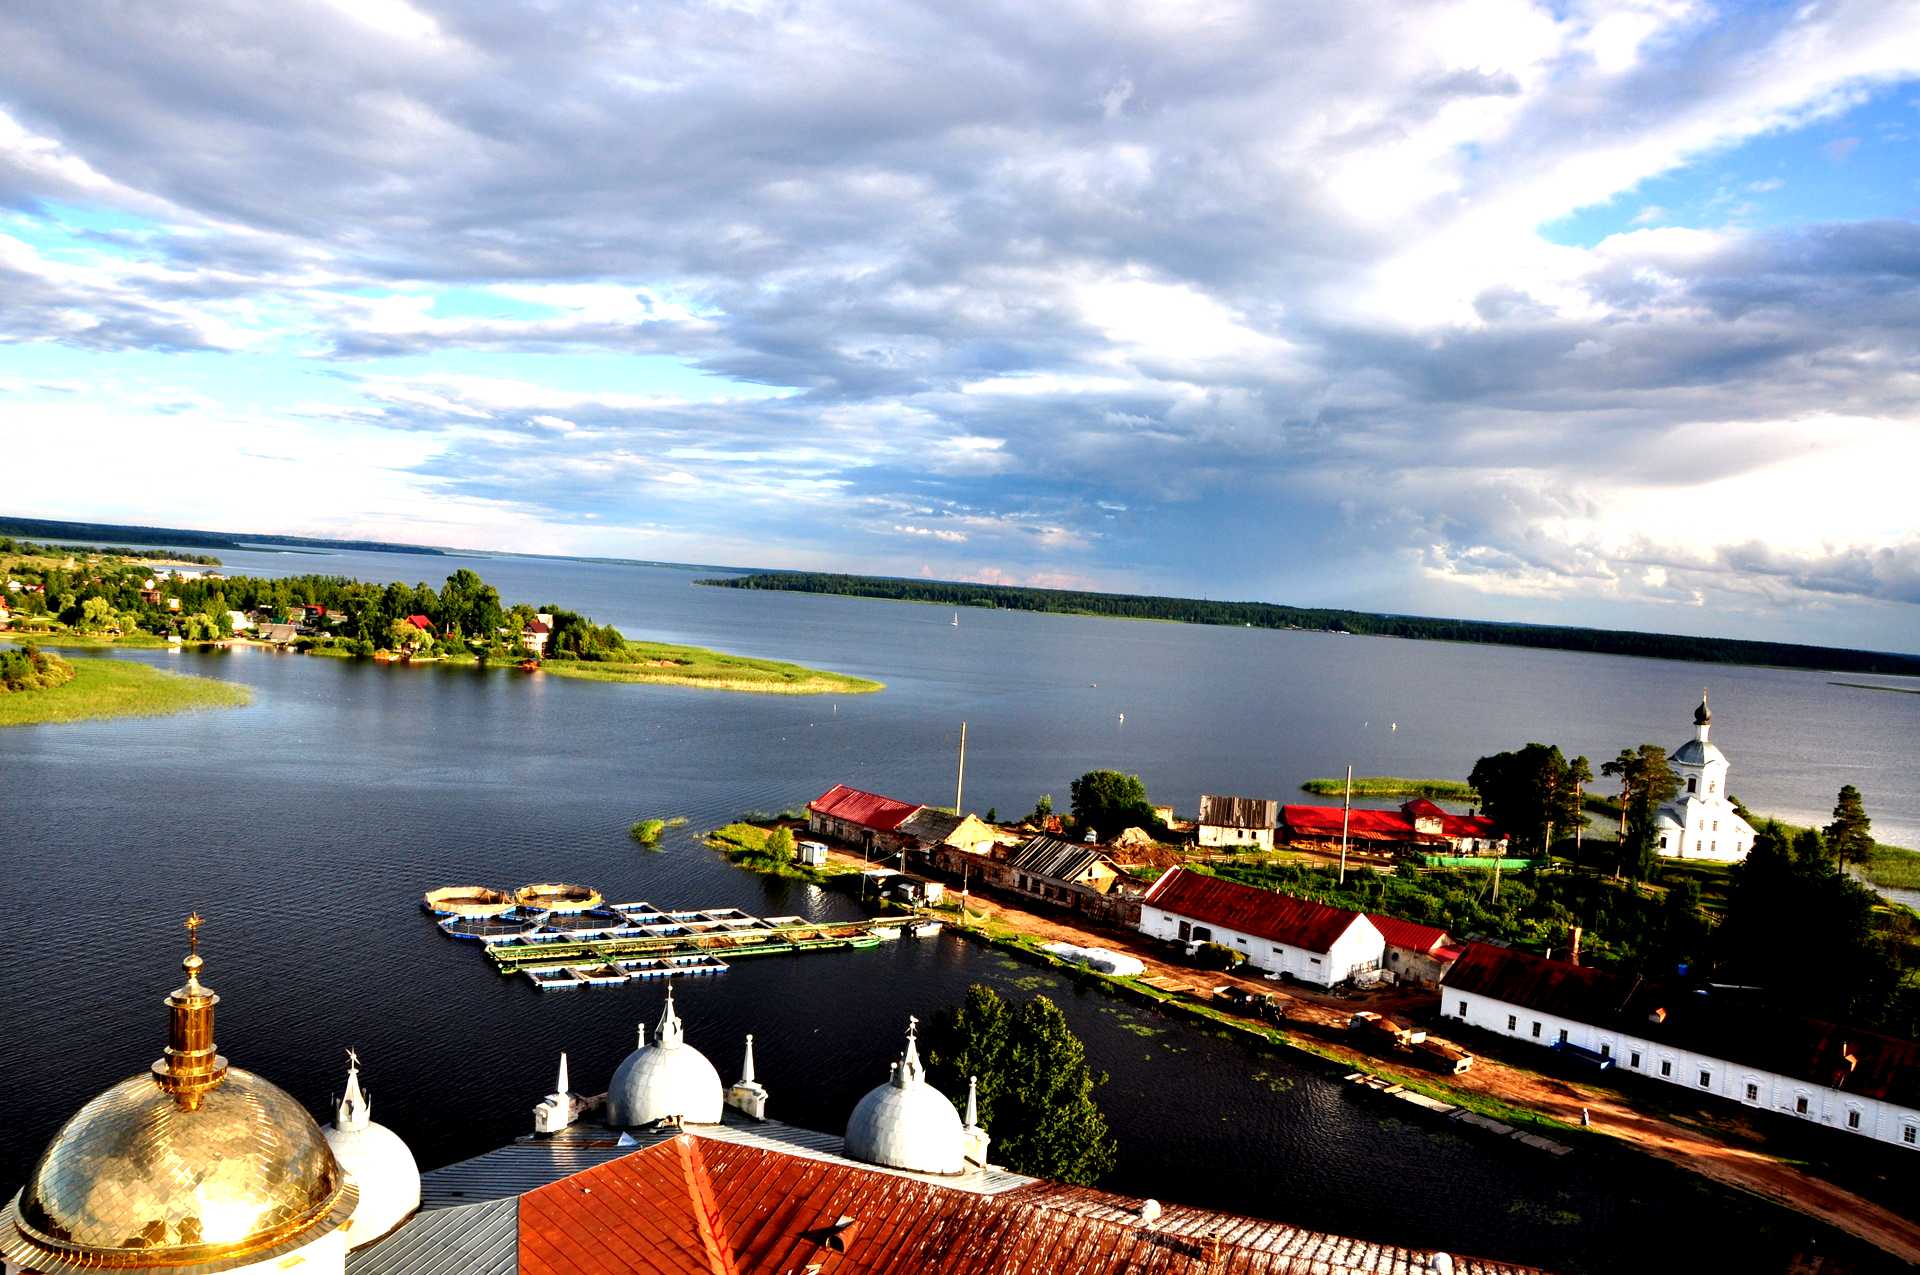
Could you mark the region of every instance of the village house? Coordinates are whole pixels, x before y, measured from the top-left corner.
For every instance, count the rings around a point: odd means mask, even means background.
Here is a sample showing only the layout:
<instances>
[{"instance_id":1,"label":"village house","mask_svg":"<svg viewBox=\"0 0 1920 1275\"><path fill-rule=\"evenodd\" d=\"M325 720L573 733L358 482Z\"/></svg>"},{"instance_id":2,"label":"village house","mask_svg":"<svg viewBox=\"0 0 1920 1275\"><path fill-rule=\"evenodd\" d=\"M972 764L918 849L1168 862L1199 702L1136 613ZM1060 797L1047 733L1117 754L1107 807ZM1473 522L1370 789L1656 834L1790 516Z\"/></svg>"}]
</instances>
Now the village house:
<instances>
[{"instance_id":1,"label":"village house","mask_svg":"<svg viewBox=\"0 0 1920 1275\"><path fill-rule=\"evenodd\" d=\"M1325 987L1370 975L1382 967L1385 939L1364 914L1200 874L1178 866L1162 876L1143 898L1139 930L1150 937L1184 944L1212 942L1240 951L1250 967Z\"/></svg>"},{"instance_id":2,"label":"village house","mask_svg":"<svg viewBox=\"0 0 1920 1275\"><path fill-rule=\"evenodd\" d=\"M1334 851L1345 841L1351 847L1383 854L1417 850L1428 853L1491 856L1505 853L1509 839L1485 816L1453 814L1423 797L1403 804L1398 810L1332 806L1286 805L1280 812L1280 827L1286 844Z\"/></svg>"},{"instance_id":3,"label":"village house","mask_svg":"<svg viewBox=\"0 0 1920 1275\"><path fill-rule=\"evenodd\" d=\"M1611 1060L1620 1071L1897 1146L1920 1150L1920 1045L1867 1030L1760 1011L1735 991L1704 992L1472 943L1441 982L1441 1016L1499 1035L1549 1048L1570 1046Z\"/></svg>"},{"instance_id":4,"label":"village house","mask_svg":"<svg viewBox=\"0 0 1920 1275\"><path fill-rule=\"evenodd\" d=\"M887 854L904 848L909 840L898 831L900 825L922 807L877 794L840 785L836 785L808 805L808 827L815 835L833 838L873 854Z\"/></svg>"},{"instance_id":5,"label":"village house","mask_svg":"<svg viewBox=\"0 0 1920 1275\"><path fill-rule=\"evenodd\" d=\"M236 633L240 633L252 628L253 624L245 612L234 610L228 610L227 615L231 629Z\"/></svg>"},{"instance_id":6,"label":"village house","mask_svg":"<svg viewBox=\"0 0 1920 1275\"><path fill-rule=\"evenodd\" d=\"M1137 925L1139 916L1139 889L1099 846L1038 835L1014 850L987 880L1011 892L1042 901L1097 919L1127 926Z\"/></svg>"},{"instance_id":7,"label":"village house","mask_svg":"<svg viewBox=\"0 0 1920 1275\"><path fill-rule=\"evenodd\" d=\"M991 852L996 842L996 834L993 828L972 814L961 816L924 806L899 824L897 830L902 835L912 838L918 851L931 856L940 847L966 854L983 855Z\"/></svg>"},{"instance_id":8,"label":"village house","mask_svg":"<svg viewBox=\"0 0 1920 1275\"><path fill-rule=\"evenodd\" d=\"M1416 834L1424 838L1438 836L1443 840L1455 855L1504 855L1509 841L1492 819L1472 813L1461 816L1448 811L1430 799L1419 798L1403 804L1400 811L1410 821Z\"/></svg>"},{"instance_id":9,"label":"village house","mask_svg":"<svg viewBox=\"0 0 1920 1275\"><path fill-rule=\"evenodd\" d=\"M532 620L521 633L520 641L523 648L537 657L544 657L552 629L550 616L541 615Z\"/></svg>"},{"instance_id":10,"label":"village house","mask_svg":"<svg viewBox=\"0 0 1920 1275\"><path fill-rule=\"evenodd\" d=\"M1464 951L1464 946L1451 941L1445 930L1398 918L1370 913L1366 917L1382 935L1384 946L1383 969L1402 981L1431 987L1438 985L1443 974Z\"/></svg>"},{"instance_id":11,"label":"village house","mask_svg":"<svg viewBox=\"0 0 1920 1275\"><path fill-rule=\"evenodd\" d=\"M297 627L290 623L280 623L268 621L257 624L257 635L260 640L268 643L283 644L293 641L298 635Z\"/></svg>"},{"instance_id":12,"label":"village house","mask_svg":"<svg viewBox=\"0 0 1920 1275\"><path fill-rule=\"evenodd\" d=\"M1273 847L1278 803L1270 799L1258 799L1204 794L1200 800L1200 812L1196 823L1198 844L1203 847L1224 847L1229 848L1254 847L1269 849Z\"/></svg>"}]
</instances>

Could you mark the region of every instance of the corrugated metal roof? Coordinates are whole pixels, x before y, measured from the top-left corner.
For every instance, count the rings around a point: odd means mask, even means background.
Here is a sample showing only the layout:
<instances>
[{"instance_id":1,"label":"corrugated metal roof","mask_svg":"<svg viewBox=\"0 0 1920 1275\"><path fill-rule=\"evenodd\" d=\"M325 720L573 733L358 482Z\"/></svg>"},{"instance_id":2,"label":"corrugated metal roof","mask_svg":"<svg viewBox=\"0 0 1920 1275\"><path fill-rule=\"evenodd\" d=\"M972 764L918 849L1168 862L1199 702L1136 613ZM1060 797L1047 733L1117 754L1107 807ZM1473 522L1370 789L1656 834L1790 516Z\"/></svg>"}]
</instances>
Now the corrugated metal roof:
<instances>
[{"instance_id":1,"label":"corrugated metal roof","mask_svg":"<svg viewBox=\"0 0 1920 1275\"><path fill-rule=\"evenodd\" d=\"M1045 1275L1138 1272L1169 1275L1406 1275L1428 1269L1427 1253L1307 1231L1273 1222L1169 1205L1151 1227L1140 1218L1141 1201L1088 1189L1032 1182L1015 1190L987 1195L846 1162L824 1161L703 1134L683 1136L536 1192L521 1203L521 1270L541 1275L612 1275L616 1272L710 1272L714 1275L785 1275L820 1263L837 1274L910 1272L944 1275ZM1519 1269L1467 1258L1454 1261L1462 1275L1506 1275Z\"/></svg>"},{"instance_id":2,"label":"corrugated metal roof","mask_svg":"<svg viewBox=\"0 0 1920 1275\"><path fill-rule=\"evenodd\" d=\"M346 1262L346 1275L511 1275L518 1270L518 1196L419 1214L390 1235L366 1247L349 1253Z\"/></svg>"},{"instance_id":3,"label":"corrugated metal roof","mask_svg":"<svg viewBox=\"0 0 1920 1275\"><path fill-rule=\"evenodd\" d=\"M1324 953L1356 923L1371 925L1360 913L1196 873L1180 866L1165 873L1146 894L1142 904L1210 925L1217 925L1310 951Z\"/></svg>"},{"instance_id":4,"label":"corrugated metal roof","mask_svg":"<svg viewBox=\"0 0 1920 1275\"><path fill-rule=\"evenodd\" d=\"M1425 953L1432 953L1447 942L1447 933L1442 929L1394 917L1368 913L1367 917L1389 945Z\"/></svg>"},{"instance_id":5,"label":"corrugated metal roof","mask_svg":"<svg viewBox=\"0 0 1920 1275\"><path fill-rule=\"evenodd\" d=\"M1008 862L1008 867L1015 871L1071 882L1090 867L1104 860L1106 855L1096 847L1066 841L1039 834L1031 838L1018 849Z\"/></svg>"},{"instance_id":6,"label":"corrugated metal roof","mask_svg":"<svg viewBox=\"0 0 1920 1275\"><path fill-rule=\"evenodd\" d=\"M1472 944L1442 979L1443 986L1684 1048L1849 1093L1920 1107L1920 1044L1852 1026L1774 1013L1734 992L1702 995L1690 988L1618 976L1604 971L1481 944ZM1658 1023L1649 1017L1656 1010L1666 1011Z\"/></svg>"},{"instance_id":7,"label":"corrugated metal roof","mask_svg":"<svg viewBox=\"0 0 1920 1275\"><path fill-rule=\"evenodd\" d=\"M1276 800L1202 794L1198 823L1209 826L1254 829L1270 829L1276 826L1279 804Z\"/></svg>"},{"instance_id":8,"label":"corrugated metal roof","mask_svg":"<svg viewBox=\"0 0 1920 1275\"><path fill-rule=\"evenodd\" d=\"M1417 833L1412 821L1403 811L1357 808L1347 811L1340 807L1289 805L1282 808L1281 818L1289 837L1308 837L1338 840L1342 835L1344 823L1345 834L1350 841L1407 844L1441 841L1438 835Z\"/></svg>"},{"instance_id":9,"label":"corrugated metal roof","mask_svg":"<svg viewBox=\"0 0 1920 1275\"><path fill-rule=\"evenodd\" d=\"M840 785L836 785L809 805L809 809L831 817L879 831L891 831L921 807L877 794Z\"/></svg>"},{"instance_id":10,"label":"corrugated metal roof","mask_svg":"<svg viewBox=\"0 0 1920 1275\"><path fill-rule=\"evenodd\" d=\"M516 1196L594 1166L624 1156L671 1135L671 1131L638 1131L632 1135L639 1146L617 1146L618 1134L601 1128L593 1139L574 1138L517 1142L499 1149L422 1175L422 1208L428 1210L454 1207L480 1201Z\"/></svg>"}]
</instances>

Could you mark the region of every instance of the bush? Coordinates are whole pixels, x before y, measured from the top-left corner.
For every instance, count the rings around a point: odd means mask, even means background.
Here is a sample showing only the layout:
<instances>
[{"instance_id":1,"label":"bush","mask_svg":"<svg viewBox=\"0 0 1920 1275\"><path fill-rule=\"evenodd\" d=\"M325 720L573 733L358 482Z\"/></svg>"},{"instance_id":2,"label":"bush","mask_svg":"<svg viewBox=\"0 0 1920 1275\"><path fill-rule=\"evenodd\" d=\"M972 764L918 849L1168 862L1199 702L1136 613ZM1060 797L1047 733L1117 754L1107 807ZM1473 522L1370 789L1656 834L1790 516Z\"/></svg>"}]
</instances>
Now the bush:
<instances>
[{"instance_id":1,"label":"bush","mask_svg":"<svg viewBox=\"0 0 1920 1275\"><path fill-rule=\"evenodd\" d=\"M630 834L635 841L648 846L657 844L666 826L666 820L658 818L650 818L634 822L630 828Z\"/></svg>"},{"instance_id":2,"label":"bush","mask_svg":"<svg viewBox=\"0 0 1920 1275\"><path fill-rule=\"evenodd\" d=\"M795 848L795 841L791 830L785 827L778 827L768 834L765 843L765 855L779 863L787 863L793 859Z\"/></svg>"}]
</instances>

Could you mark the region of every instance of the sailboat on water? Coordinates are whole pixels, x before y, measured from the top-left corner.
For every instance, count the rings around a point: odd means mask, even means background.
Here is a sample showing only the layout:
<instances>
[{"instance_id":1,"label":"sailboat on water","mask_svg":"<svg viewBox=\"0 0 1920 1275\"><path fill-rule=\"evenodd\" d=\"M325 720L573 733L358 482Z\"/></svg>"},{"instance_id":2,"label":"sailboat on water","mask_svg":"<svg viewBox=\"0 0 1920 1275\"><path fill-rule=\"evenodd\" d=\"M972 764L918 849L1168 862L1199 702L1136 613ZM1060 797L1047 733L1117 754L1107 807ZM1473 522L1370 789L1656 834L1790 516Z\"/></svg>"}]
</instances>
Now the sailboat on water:
<instances>
[{"instance_id":1,"label":"sailboat on water","mask_svg":"<svg viewBox=\"0 0 1920 1275\"><path fill-rule=\"evenodd\" d=\"M956 609L951 622L952 627L958 627L960 623L960 619L958 611Z\"/></svg>"}]
</instances>

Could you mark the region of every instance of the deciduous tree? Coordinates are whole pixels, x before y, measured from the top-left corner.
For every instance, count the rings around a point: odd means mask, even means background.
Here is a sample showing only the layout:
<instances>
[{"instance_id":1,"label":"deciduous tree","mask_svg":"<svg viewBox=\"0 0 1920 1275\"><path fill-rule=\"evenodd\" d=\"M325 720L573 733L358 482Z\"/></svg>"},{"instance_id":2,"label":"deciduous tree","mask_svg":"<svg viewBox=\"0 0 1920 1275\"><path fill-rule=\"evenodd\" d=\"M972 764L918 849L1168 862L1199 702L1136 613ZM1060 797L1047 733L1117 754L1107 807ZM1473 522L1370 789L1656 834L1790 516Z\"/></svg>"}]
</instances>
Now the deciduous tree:
<instances>
[{"instance_id":1,"label":"deciduous tree","mask_svg":"<svg viewBox=\"0 0 1920 1275\"><path fill-rule=\"evenodd\" d=\"M1130 826L1147 827L1155 822L1144 783L1139 776L1112 770L1094 770L1073 781L1071 788L1071 808L1076 823L1082 827L1095 829L1102 839L1108 839Z\"/></svg>"}]
</instances>

